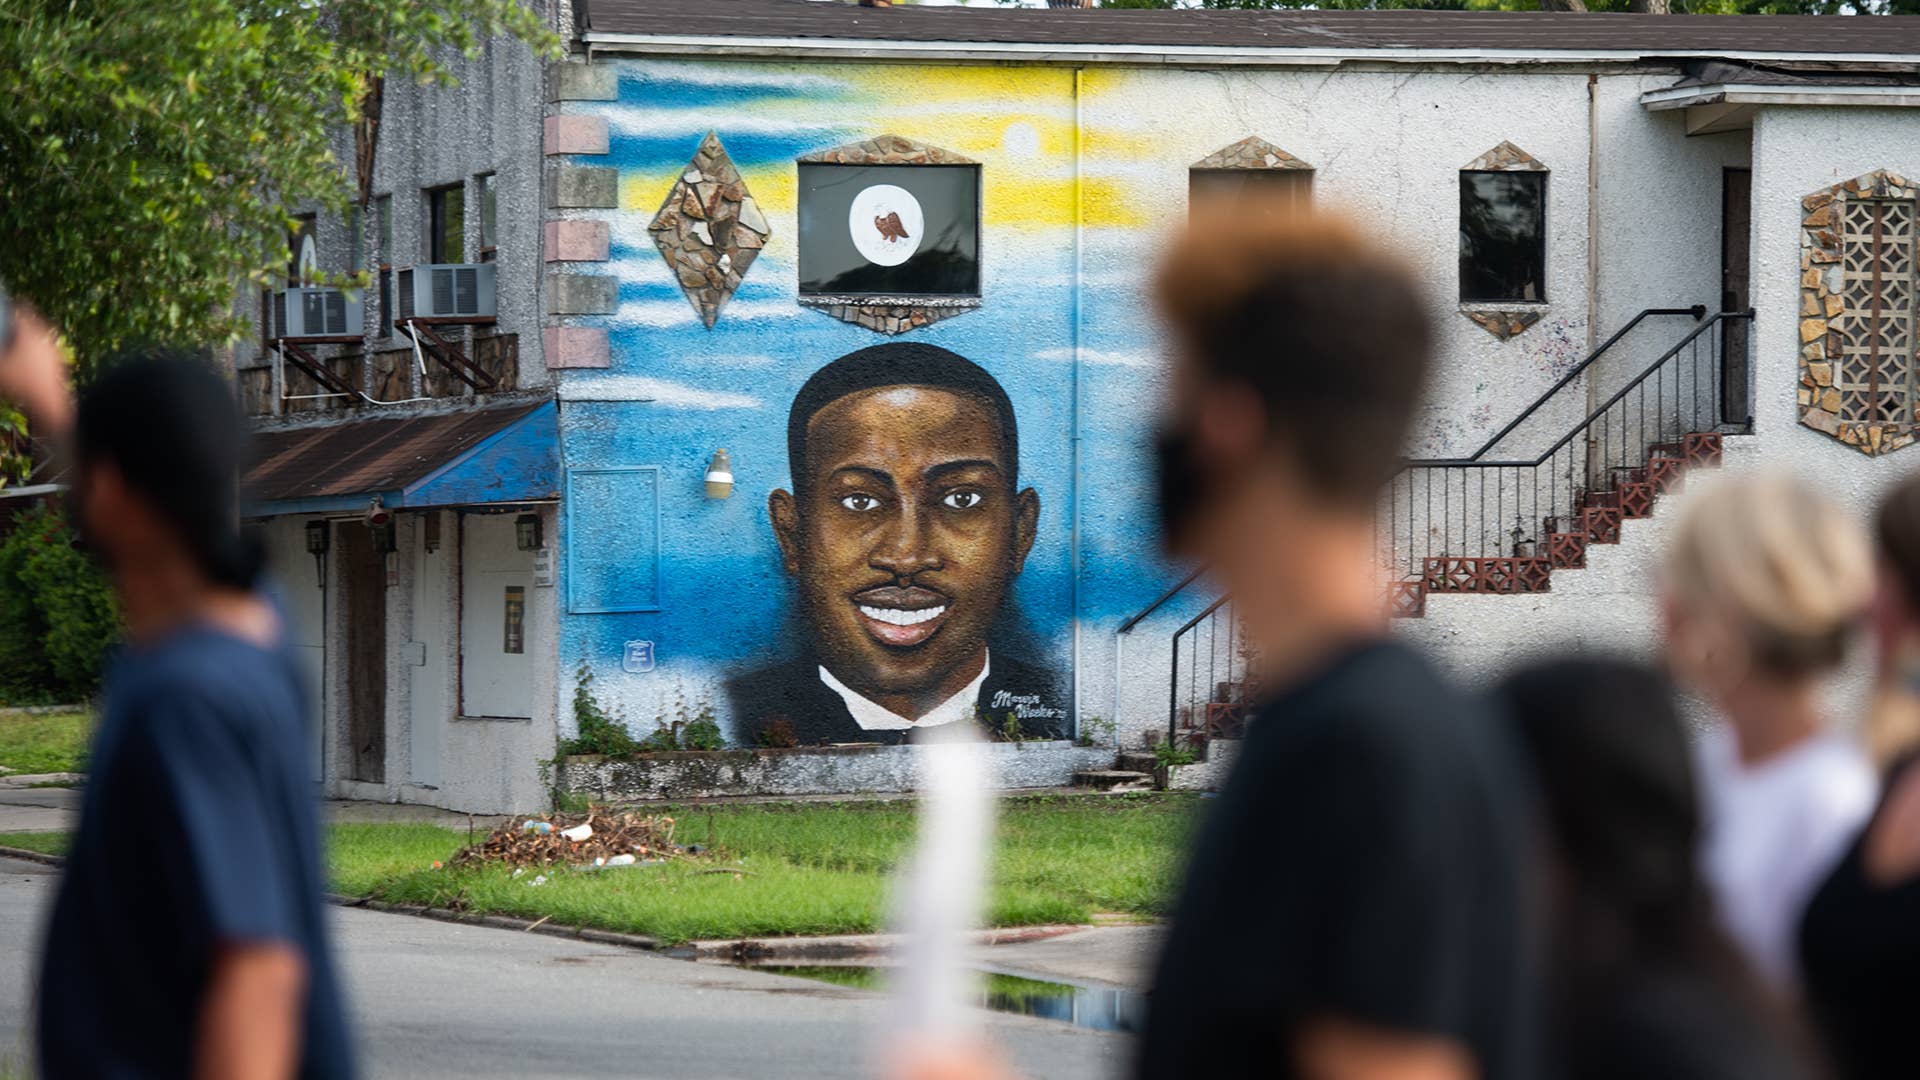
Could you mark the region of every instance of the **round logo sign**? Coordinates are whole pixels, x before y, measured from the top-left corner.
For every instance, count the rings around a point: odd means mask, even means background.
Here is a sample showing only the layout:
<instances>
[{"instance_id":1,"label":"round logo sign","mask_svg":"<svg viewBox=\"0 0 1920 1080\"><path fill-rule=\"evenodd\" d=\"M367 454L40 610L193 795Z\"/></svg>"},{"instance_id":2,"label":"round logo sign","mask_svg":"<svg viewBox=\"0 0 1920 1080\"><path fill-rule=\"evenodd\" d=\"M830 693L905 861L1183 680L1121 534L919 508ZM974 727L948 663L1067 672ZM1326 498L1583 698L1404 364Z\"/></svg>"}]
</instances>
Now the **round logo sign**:
<instances>
[{"instance_id":1,"label":"round logo sign","mask_svg":"<svg viewBox=\"0 0 1920 1080\"><path fill-rule=\"evenodd\" d=\"M897 186L882 184L867 187L854 197L850 206L848 226L855 247L869 262L884 266L894 266L906 262L917 250L924 232L924 221L920 204L910 192Z\"/></svg>"}]
</instances>

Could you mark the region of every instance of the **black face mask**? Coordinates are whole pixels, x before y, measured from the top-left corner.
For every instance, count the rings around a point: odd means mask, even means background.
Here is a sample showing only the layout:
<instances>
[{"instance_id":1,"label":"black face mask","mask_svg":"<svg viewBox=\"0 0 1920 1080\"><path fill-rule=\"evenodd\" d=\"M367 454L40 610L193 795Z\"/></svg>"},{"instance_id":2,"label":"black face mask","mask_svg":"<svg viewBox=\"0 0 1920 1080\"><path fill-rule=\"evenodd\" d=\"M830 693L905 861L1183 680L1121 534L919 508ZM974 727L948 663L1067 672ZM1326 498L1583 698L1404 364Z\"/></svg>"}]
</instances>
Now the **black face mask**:
<instances>
[{"instance_id":1,"label":"black face mask","mask_svg":"<svg viewBox=\"0 0 1920 1080\"><path fill-rule=\"evenodd\" d=\"M1203 471L1195 464L1193 450L1195 440L1191 430L1184 428L1162 428L1156 435L1155 442L1158 506L1163 548L1171 555L1180 555L1188 538L1187 534L1207 499L1208 485Z\"/></svg>"}]
</instances>

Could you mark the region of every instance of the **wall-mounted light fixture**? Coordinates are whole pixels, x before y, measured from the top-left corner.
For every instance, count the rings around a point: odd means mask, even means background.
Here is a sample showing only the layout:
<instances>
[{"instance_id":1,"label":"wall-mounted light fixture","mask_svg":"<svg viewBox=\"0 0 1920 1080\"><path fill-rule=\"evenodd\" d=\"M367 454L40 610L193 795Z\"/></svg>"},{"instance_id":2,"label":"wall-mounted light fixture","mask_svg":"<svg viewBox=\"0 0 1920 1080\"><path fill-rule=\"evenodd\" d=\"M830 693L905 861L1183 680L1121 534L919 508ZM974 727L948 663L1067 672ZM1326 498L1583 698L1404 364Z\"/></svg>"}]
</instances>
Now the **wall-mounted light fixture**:
<instances>
[{"instance_id":1,"label":"wall-mounted light fixture","mask_svg":"<svg viewBox=\"0 0 1920 1080\"><path fill-rule=\"evenodd\" d=\"M517 548L523 551L539 551L543 546L541 519L538 515L529 513L518 516L515 522Z\"/></svg>"},{"instance_id":2,"label":"wall-mounted light fixture","mask_svg":"<svg viewBox=\"0 0 1920 1080\"><path fill-rule=\"evenodd\" d=\"M316 519L307 521L305 528L307 552L314 556L315 561L318 587L324 589L326 584L327 555L330 547L330 525L325 519Z\"/></svg>"},{"instance_id":3,"label":"wall-mounted light fixture","mask_svg":"<svg viewBox=\"0 0 1920 1080\"><path fill-rule=\"evenodd\" d=\"M705 476L705 494L710 499L726 499L730 497L735 483L728 451L724 448L719 448L710 460Z\"/></svg>"}]
</instances>

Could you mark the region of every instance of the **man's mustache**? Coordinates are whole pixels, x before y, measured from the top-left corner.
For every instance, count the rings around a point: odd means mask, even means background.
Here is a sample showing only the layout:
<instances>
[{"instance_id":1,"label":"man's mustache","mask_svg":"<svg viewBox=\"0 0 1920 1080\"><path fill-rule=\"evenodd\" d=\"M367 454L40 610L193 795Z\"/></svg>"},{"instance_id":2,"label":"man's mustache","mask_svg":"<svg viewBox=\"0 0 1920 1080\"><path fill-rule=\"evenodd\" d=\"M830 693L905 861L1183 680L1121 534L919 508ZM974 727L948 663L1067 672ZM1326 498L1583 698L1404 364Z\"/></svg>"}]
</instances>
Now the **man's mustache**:
<instances>
[{"instance_id":1,"label":"man's mustache","mask_svg":"<svg viewBox=\"0 0 1920 1080\"><path fill-rule=\"evenodd\" d=\"M890 582L867 587L852 592L851 597L855 602L873 607L912 611L929 609L949 605L952 599L950 594L917 582L913 585L901 586Z\"/></svg>"}]
</instances>

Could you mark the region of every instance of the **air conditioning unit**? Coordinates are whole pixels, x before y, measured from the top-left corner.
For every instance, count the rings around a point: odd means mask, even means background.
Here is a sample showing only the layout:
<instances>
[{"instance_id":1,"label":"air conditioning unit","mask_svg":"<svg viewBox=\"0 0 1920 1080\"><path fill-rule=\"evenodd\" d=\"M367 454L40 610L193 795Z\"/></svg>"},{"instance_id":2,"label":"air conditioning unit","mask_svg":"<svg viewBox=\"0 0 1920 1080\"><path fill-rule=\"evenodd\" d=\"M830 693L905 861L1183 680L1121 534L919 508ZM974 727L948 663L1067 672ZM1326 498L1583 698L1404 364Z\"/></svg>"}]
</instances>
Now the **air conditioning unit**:
<instances>
[{"instance_id":1,"label":"air conditioning unit","mask_svg":"<svg viewBox=\"0 0 1920 1080\"><path fill-rule=\"evenodd\" d=\"M496 315L496 266L490 263L472 264L425 264L399 270L399 318L459 318L490 319Z\"/></svg>"},{"instance_id":2,"label":"air conditioning unit","mask_svg":"<svg viewBox=\"0 0 1920 1080\"><path fill-rule=\"evenodd\" d=\"M276 293L273 311L273 338L361 337L363 330L363 304L340 289L315 287L288 288Z\"/></svg>"}]
</instances>

